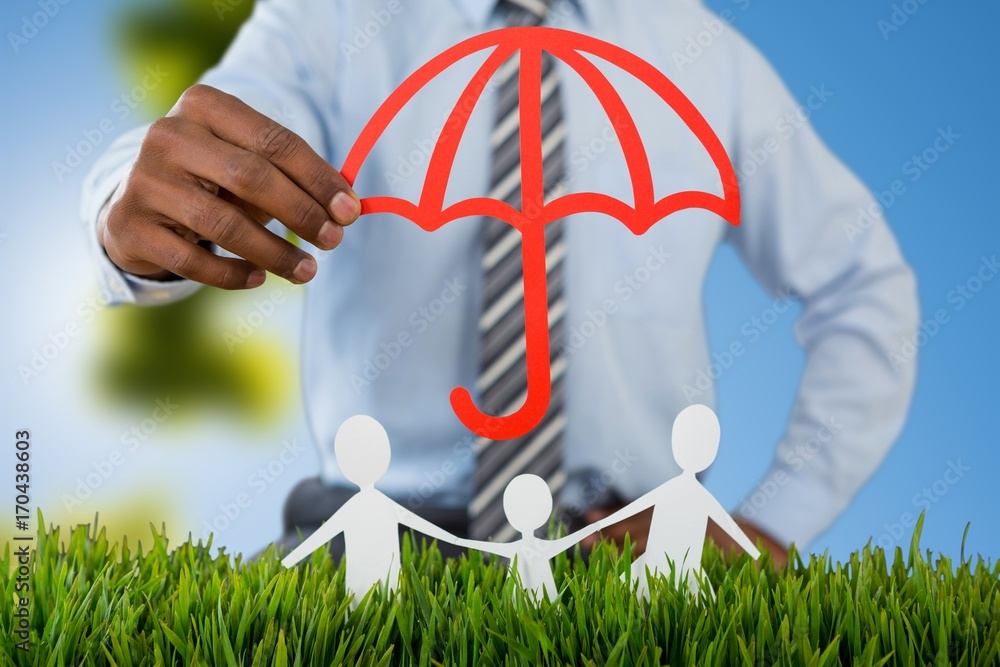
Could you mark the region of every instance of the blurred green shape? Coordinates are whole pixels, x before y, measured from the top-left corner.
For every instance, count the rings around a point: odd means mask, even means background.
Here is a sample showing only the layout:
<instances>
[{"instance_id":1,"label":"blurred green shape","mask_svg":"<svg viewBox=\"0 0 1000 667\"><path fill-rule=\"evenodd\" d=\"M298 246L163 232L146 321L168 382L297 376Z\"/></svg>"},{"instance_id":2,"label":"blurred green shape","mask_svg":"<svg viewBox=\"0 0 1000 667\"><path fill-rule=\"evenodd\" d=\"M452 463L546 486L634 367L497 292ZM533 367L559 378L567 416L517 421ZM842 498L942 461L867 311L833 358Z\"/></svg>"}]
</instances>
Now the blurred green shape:
<instances>
[{"instance_id":1,"label":"blurred green shape","mask_svg":"<svg viewBox=\"0 0 1000 667\"><path fill-rule=\"evenodd\" d=\"M183 417L222 412L238 419L240 423L260 426L283 417L296 397L296 364L291 348L259 332L231 351L223 340L224 325L216 315L225 299L250 304L252 295L225 294L207 287L188 299L158 308L124 307L107 311L102 319L102 348L95 359L98 386L109 399L144 410L156 399L167 397L183 406ZM253 0L158 0L127 5L115 25L129 82L138 85L146 74L146 67L157 67L170 74L148 92L141 110L151 118L164 114L188 86L219 60L254 6Z\"/></svg>"},{"instance_id":2,"label":"blurred green shape","mask_svg":"<svg viewBox=\"0 0 1000 667\"><path fill-rule=\"evenodd\" d=\"M195 82L202 73L220 60L242 24L250 16L254 4L253 0L158 0L154 2L145 2L127 7L118 21L118 40L123 52L128 76L136 82L141 81L147 66L158 65L171 75L149 93L148 110L157 115L162 115L170 108L184 90Z\"/></svg>"},{"instance_id":3,"label":"blurred green shape","mask_svg":"<svg viewBox=\"0 0 1000 667\"><path fill-rule=\"evenodd\" d=\"M224 337L233 327L223 327L213 312L223 298L245 298L237 295L227 296L206 288L186 300L160 307L146 308L126 307L107 311L103 318L105 348L98 361L98 380L118 403L126 403L144 411L155 401L168 396L182 407L179 420L206 411L237 416L241 422L263 425L283 416L297 395L295 380L297 366L289 349L259 330L231 349Z\"/></svg>"}]
</instances>

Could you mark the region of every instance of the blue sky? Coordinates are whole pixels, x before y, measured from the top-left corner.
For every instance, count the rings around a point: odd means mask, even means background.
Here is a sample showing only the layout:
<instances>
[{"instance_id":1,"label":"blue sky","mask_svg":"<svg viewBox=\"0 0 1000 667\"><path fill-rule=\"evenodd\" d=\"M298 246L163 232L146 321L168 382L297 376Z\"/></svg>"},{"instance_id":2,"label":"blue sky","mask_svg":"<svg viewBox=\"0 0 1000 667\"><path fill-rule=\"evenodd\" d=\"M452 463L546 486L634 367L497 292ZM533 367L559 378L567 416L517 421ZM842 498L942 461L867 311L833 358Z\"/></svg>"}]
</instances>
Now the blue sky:
<instances>
[{"instance_id":1,"label":"blue sky","mask_svg":"<svg viewBox=\"0 0 1000 667\"><path fill-rule=\"evenodd\" d=\"M904 253L916 270L924 319L942 309L948 317L920 349L919 378L911 416L895 449L843 518L812 547L842 557L872 537L905 546L912 531L904 518L927 508L923 546L957 555L966 523L973 522L966 549L995 559L1000 553L992 485L1000 465L996 439L998 355L995 345L1000 301L1000 279L976 285L982 261L1000 253L995 201L1000 135L996 127L999 5L992 3L850 1L836 4L751 0L713 0L710 8L731 12L733 24L763 51L801 101L813 86L825 86L835 94L812 118L824 141L876 192L898 190L886 212ZM2 424L8 431L25 422L53 445L50 454L39 453L38 503L58 506L61 495L135 416L94 405L79 377L100 332L91 327L53 363L53 370L25 389L14 370L47 336L65 326L95 289L77 212L80 183L94 156L60 180L50 166L89 131L109 120L113 136L140 118L119 119L111 105L128 88L108 19L124 1L69 2L16 53L5 36L0 63L7 92L2 110L7 145L3 184L6 213L0 227L0 265L14 326L4 327L0 390L6 406ZM742 444L721 454L710 480L711 489L730 507L747 492L748 471L764 472L791 406L803 361L792 334L793 315L786 315L719 379L719 411L726 432L741 434ZM238 491L257 464L271 460L287 438L308 438L298 411L276 428L254 435L222 425L161 436L199 446L199 471L192 471L186 449L144 450L132 473L115 477L101 490L115 503L152 477L177 492L179 531L195 531ZM740 327L771 302L729 251L722 250L710 274L706 292L711 349L721 351L740 338ZM254 550L278 531L281 500L292 483L318 470L314 454L302 455L244 514L219 540L237 550ZM21 30L22 18L39 10L37 2L10 2L0 8L2 33ZM295 341L297 303L270 325L274 333ZM222 480L208 460L232 466L232 481ZM946 152L933 148L941 133L952 137ZM240 445L249 438L261 445L246 455ZM102 505L96 501L85 508L91 514Z\"/></svg>"},{"instance_id":2,"label":"blue sky","mask_svg":"<svg viewBox=\"0 0 1000 667\"><path fill-rule=\"evenodd\" d=\"M895 3L920 7L903 22L891 2L803 3L717 1L708 3L715 11L732 10L735 24L773 63L792 92L802 101L812 86L825 84L835 95L811 120L823 138L874 192L887 191L899 179L906 189L886 210L889 221L918 278L923 319L944 308L950 319L920 350L918 385L907 427L884 465L833 529L812 547L841 555L867 536L894 536L905 515L927 509L923 545L957 555L966 522L972 522L967 549L996 557L1000 548L989 490L1000 465L995 443L998 357L995 340L1000 282L989 282L960 309L953 291L974 277L983 257L993 257L1000 249L993 198L1000 170L996 161L1000 139L994 120L997 97L997 5L989 3ZM802 364L788 327L762 339L750 355L719 381L720 414L728 427L760 442L719 466L718 478L735 476L744 466L759 467L756 454L781 433ZM712 274L706 295L713 349L721 349L739 324L768 304L732 256L722 254ZM961 136L924 171L913 159L932 146L941 129ZM952 462L968 468L955 484L942 485ZM907 544L911 528L895 543Z\"/></svg>"}]
</instances>

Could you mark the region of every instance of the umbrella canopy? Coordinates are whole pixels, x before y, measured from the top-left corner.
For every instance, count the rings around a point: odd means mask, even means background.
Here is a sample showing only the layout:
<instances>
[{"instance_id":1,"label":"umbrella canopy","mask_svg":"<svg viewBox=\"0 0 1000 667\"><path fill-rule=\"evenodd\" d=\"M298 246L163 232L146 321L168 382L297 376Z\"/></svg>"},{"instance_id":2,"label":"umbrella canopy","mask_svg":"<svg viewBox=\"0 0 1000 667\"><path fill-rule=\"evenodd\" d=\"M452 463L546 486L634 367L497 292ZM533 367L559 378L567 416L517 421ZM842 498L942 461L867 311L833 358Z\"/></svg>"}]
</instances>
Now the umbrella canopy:
<instances>
[{"instance_id":1,"label":"umbrella canopy","mask_svg":"<svg viewBox=\"0 0 1000 667\"><path fill-rule=\"evenodd\" d=\"M544 227L548 223L577 213L598 212L616 219L638 236L646 232L653 224L677 211L696 207L714 213L734 225L739 225L740 201L737 177L721 141L694 105L669 79L649 63L619 47L586 35L549 27L506 28L475 36L451 47L416 70L384 102L362 130L340 171L351 184L386 127L421 89L450 66L475 53L489 51L489 55L462 92L434 146L418 202L391 196L374 196L361 199L362 213L392 213L408 219L430 232L453 220L468 217L494 217L514 227L522 234L527 377L528 387L526 402L510 415L490 416L479 410L467 388L454 388L449 399L456 414L465 426L482 437L499 440L521 437L540 423L549 405L551 390ZM599 192L568 193L546 202L543 172L541 109L541 75L543 50L569 67L590 87L609 118L613 118L627 168L633 196L633 204ZM519 209L497 199L475 196L445 206L445 196L459 146L473 108L498 68L517 53L519 61L521 205ZM706 150L720 176L723 196L690 189L656 199L647 151L630 112L611 82L585 54L605 60L634 76L663 100L681 119Z\"/></svg>"}]
</instances>

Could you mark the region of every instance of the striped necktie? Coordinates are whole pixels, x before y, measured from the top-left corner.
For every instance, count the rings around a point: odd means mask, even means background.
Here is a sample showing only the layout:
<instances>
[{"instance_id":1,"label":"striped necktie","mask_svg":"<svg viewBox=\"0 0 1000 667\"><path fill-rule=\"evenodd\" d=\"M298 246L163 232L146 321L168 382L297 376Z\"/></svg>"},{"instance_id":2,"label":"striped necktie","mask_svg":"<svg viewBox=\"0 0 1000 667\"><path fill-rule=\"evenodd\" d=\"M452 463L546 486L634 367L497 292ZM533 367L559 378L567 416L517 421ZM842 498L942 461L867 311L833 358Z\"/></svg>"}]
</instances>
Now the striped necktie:
<instances>
[{"instance_id":1,"label":"striped necktie","mask_svg":"<svg viewBox=\"0 0 1000 667\"><path fill-rule=\"evenodd\" d=\"M547 481L554 494L566 483L562 463L562 444L565 421L563 406L563 377L567 361L561 349L565 308L563 265L566 250L562 219L545 226L552 393L549 409L541 423L527 435L514 440L496 442L482 438L475 444L478 454L475 475L475 491L469 511L471 537L507 542L517 533L507 522L502 507L503 492L510 480L522 473L534 473ZM510 414L524 403L527 388L525 356L524 290L520 232L499 220L484 219L483 308L478 324L481 341L480 371L476 386L486 411L492 414ZM521 209L520 137L518 87L519 63L517 53L496 73L499 87L496 125L491 137L492 159L489 196ZM541 72L542 144L546 201L560 195L565 183L564 127L557 75L551 55L544 53ZM509 11L509 26L534 26L542 23L550 0L500 0L500 11Z\"/></svg>"}]
</instances>

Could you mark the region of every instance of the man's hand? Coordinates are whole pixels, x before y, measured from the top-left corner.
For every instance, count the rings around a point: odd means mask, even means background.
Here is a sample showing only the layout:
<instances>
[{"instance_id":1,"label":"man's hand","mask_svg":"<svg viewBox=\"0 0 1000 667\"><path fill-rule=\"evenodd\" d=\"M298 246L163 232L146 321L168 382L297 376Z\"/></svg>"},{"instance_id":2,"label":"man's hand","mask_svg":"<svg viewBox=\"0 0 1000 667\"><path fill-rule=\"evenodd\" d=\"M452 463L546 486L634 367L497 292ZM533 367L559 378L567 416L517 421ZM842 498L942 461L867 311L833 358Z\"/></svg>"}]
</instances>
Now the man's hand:
<instances>
[{"instance_id":1,"label":"man's hand","mask_svg":"<svg viewBox=\"0 0 1000 667\"><path fill-rule=\"evenodd\" d=\"M642 554L646 549L648 533L653 510L648 509L620 522L597 534L587 537L581 542L582 548L590 549L601 539L607 539L619 546L628 534L636 555ZM787 563L788 554L786 549L757 527L740 519L735 520L754 543L758 544L762 551L768 551L774 564L778 567L784 567ZM709 520L707 537L715 542L725 554L733 548L738 554L744 551L713 522ZM619 506L607 509L591 509L584 516L584 521L589 524L601 520L621 508Z\"/></svg>"},{"instance_id":2,"label":"man's hand","mask_svg":"<svg viewBox=\"0 0 1000 667\"><path fill-rule=\"evenodd\" d=\"M265 282L265 270L299 284L312 280L318 267L312 256L264 228L267 222L275 218L302 238L325 250L339 245L346 227L360 215L360 202L342 175L312 150L303 139L229 95L208 86L197 85L187 90L167 116L153 123L140 148L135 165L101 212L97 235L111 260L125 271L141 276L164 277L172 274L225 289L253 288ZM241 259L219 257L197 244L207 239Z\"/></svg>"}]
</instances>

